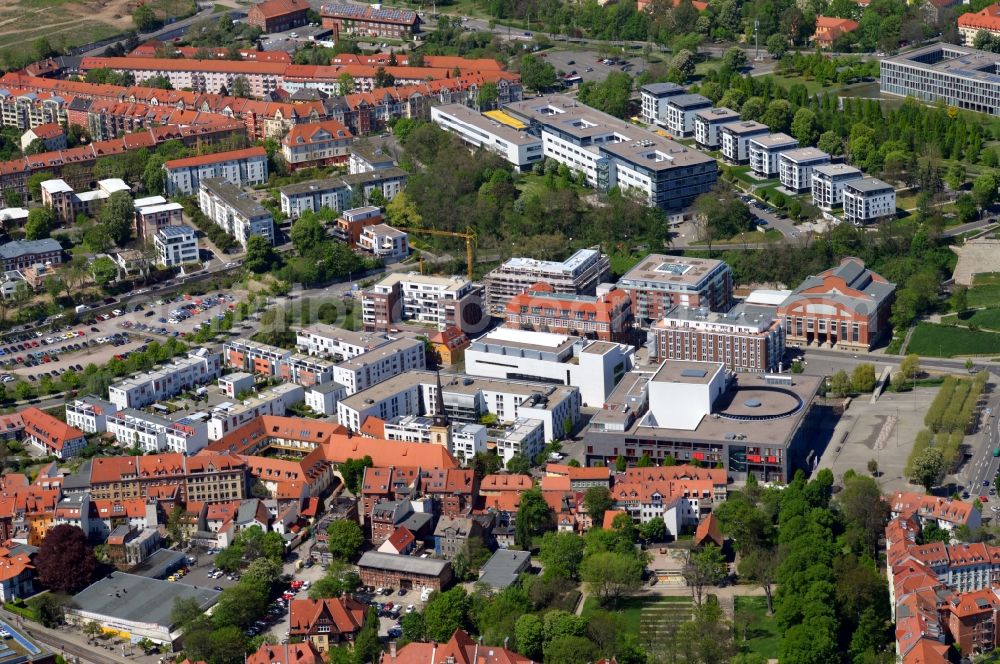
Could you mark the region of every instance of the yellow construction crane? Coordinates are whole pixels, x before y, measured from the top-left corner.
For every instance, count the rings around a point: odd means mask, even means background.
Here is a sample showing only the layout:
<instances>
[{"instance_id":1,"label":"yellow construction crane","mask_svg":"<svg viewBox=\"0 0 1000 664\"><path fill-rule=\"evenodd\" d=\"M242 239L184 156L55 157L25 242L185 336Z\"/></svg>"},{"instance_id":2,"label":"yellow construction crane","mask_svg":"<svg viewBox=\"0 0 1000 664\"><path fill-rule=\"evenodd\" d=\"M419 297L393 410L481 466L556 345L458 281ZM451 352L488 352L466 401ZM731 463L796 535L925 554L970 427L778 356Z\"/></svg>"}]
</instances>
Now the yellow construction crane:
<instances>
[{"instance_id":1,"label":"yellow construction crane","mask_svg":"<svg viewBox=\"0 0 1000 664\"><path fill-rule=\"evenodd\" d=\"M465 240L467 264L467 275L470 282L473 278L473 244L477 242L477 237L475 233L471 228L467 227L465 233L453 232L434 229L430 229L413 227L401 227L404 231L412 233L420 233L437 236L461 238ZM420 266L422 274L423 272L423 261L421 257Z\"/></svg>"}]
</instances>

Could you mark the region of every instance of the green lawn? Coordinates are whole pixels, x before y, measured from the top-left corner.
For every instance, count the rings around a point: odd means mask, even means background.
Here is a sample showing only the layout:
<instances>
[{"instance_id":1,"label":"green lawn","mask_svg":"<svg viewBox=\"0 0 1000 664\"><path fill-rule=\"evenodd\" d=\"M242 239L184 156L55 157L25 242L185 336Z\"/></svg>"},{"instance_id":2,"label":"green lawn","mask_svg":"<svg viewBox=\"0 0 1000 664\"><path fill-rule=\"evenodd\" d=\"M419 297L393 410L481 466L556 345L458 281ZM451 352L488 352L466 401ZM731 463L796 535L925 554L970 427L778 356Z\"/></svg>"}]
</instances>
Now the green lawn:
<instances>
[{"instance_id":1,"label":"green lawn","mask_svg":"<svg viewBox=\"0 0 1000 664\"><path fill-rule=\"evenodd\" d=\"M928 323L920 323L916 327L905 352L926 356L939 357L949 357L969 355L980 355L1000 353L1000 334L981 331L973 331L963 327L953 327Z\"/></svg>"},{"instance_id":2,"label":"green lawn","mask_svg":"<svg viewBox=\"0 0 1000 664\"><path fill-rule=\"evenodd\" d=\"M784 76L772 74L772 76L779 85L787 90L796 83L805 85L810 96L816 95L826 91L833 91L839 88L839 85L825 86L822 83L812 79L807 79L801 76Z\"/></svg>"},{"instance_id":3,"label":"green lawn","mask_svg":"<svg viewBox=\"0 0 1000 664\"><path fill-rule=\"evenodd\" d=\"M782 634L773 616L768 616L766 598L756 597L736 596L734 600L737 626L747 625L745 633L746 640L745 644L749 651L760 655L768 659L775 659L779 657Z\"/></svg>"},{"instance_id":4,"label":"green lawn","mask_svg":"<svg viewBox=\"0 0 1000 664\"><path fill-rule=\"evenodd\" d=\"M942 318L942 322L948 324L953 324L968 327L973 326L989 330L1000 331L1000 308L993 308L991 309L982 309L963 312L960 318L957 314L950 314Z\"/></svg>"},{"instance_id":5,"label":"green lawn","mask_svg":"<svg viewBox=\"0 0 1000 664\"><path fill-rule=\"evenodd\" d=\"M665 596L661 597L632 597L622 599L612 612L621 615L626 631L647 638L656 639L658 635L669 636L673 631L673 627L691 618L691 598L687 596ZM588 596L583 605L582 616L587 617L595 611L601 608L596 597ZM665 629L669 625L671 629Z\"/></svg>"},{"instance_id":6,"label":"green lawn","mask_svg":"<svg viewBox=\"0 0 1000 664\"><path fill-rule=\"evenodd\" d=\"M997 282L996 275L976 275L973 282L973 287L968 290L968 307L988 307L1000 305L1000 282Z\"/></svg>"}]
</instances>

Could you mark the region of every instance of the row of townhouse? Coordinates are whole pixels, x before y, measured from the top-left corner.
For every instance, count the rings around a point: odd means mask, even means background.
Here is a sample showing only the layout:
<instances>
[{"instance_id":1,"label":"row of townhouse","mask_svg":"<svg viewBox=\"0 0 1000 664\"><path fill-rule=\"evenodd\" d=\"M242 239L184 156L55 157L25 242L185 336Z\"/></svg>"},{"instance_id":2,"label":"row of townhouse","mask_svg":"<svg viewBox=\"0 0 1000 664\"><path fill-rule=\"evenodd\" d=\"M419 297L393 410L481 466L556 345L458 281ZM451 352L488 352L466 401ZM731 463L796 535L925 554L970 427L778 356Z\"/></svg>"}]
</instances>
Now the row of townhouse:
<instances>
[{"instance_id":1,"label":"row of townhouse","mask_svg":"<svg viewBox=\"0 0 1000 664\"><path fill-rule=\"evenodd\" d=\"M316 211L325 207L337 212L350 208L356 194L368 198L377 190L388 202L405 189L408 178L406 172L395 166L376 169L320 180L312 180L284 186L279 188L281 211L291 219L296 219L305 211Z\"/></svg>"},{"instance_id":2,"label":"row of townhouse","mask_svg":"<svg viewBox=\"0 0 1000 664\"><path fill-rule=\"evenodd\" d=\"M140 409L203 384L215 378L221 373L222 356L202 347L192 351L184 358L176 359L170 363L159 367L151 371L134 375L117 382L109 387L109 400L120 409L131 408Z\"/></svg>"},{"instance_id":3,"label":"row of townhouse","mask_svg":"<svg viewBox=\"0 0 1000 664\"><path fill-rule=\"evenodd\" d=\"M295 383L304 387L333 382L334 378L334 363L326 360L244 338L227 341L224 346L223 352L224 364L229 368L260 375L278 377L288 382Z\"/></svg>"},{"instance_id":4,"label":"row of townhouse","mask_svg":"<svg viewBox=\"0 0 1000 664\"><path fill-rule=\"evenodd\" d=\"M193 501L212 502L241 499L247 497L247 467L244 459L227 453L203 452L192 457L177 453L162 453L139 456L96 457L68 479L74 488L70 493L88 491L92 499L122 500L172 494L180 503Z\"/></svg>"},{"instance_id":5,"label":"row of townhouse","mask_svg":"<svg viewBox=\"0 0 1000 664\"><path fill-rule=\"evenodd\" d=\"M196 454L208 444L207 428L204 422L190 417L171 419L132 408L120 408L115 404L91 395L65 403L65 422L88 434L111 433L117 442L124 447L137 449L144 453L172 452L188 455Z\"/></svg>"},{"instance_id":6,"label":"row of townhouse","mask_svg":"<svg viewBox=\"0 0 1000 664\"><path fill-rule=\"evenodd\" d=\"M67 119L66 100L60 95L47 92L37 92L14 88L1 88L0 93L0 124L9 127L15 127L23 131L39 126L48 124L67 125Z\"/></svg>"},{"instance_id":7,"label":"row of townhouse","mask_svg":"<svg viewBox=\"0 0 1000 664\"><path fill-rule=\"evenodd\" d=\"M217 440L257 417L265 415L284 416L290 406L305 401L305 392L302 386L290 383L284 383L255 394L237 403L225 402L213 408L207 423L207 435L210 440Z\"/></svg>"}]
</instances>

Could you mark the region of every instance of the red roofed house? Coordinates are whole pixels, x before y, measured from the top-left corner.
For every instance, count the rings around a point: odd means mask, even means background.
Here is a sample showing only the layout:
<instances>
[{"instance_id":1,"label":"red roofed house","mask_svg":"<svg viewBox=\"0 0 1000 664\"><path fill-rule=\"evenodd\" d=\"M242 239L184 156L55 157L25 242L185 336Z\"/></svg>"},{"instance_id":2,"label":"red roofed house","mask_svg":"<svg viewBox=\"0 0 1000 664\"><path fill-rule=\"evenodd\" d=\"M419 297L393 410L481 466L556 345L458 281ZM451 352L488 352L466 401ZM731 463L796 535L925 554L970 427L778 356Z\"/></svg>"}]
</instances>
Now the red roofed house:
<instances>
[{"instance_id":1,"label":"red roofed house","mask_svg":"<svg viewBox=\"0 0 1000 664\"><path fill-rule=\"evenodd\" d=\"M247 16L247 24L260 28L265 33L279 32L305 25L308 21L307 13L311 7L306 0L268 0L250 7Z\"/></svg>"},{"instance_id":2,"label":"red roofed house","mask_svg":"<svg viewBox=\"0 0 1000 664\"><path fill-rule=\"evenodd\" d=\"M906 517L915 516L923 525L929 521L934 522L938 527L953 531L964 524L973 530L981 525L981 513L970 503L933 496L909 492L898 492L889 500L891 515L894 519L901 516Z\"/></svg>"},{"instance_id":3,"label":"red roofed house","mask_svg":"<svg viewBox=\"0 0 1000 664\"><path fill-rule=\"evenodd\" d=\"M0 548L0 601L7 602L17 598L29 597L36 592L35 583L36 573L27 548L8 541L5 546Z\"/></svg>"},{"instance_id":4,"label":"red roofed house","mask_svg":"<svg viewBox=\"0 0 1000 664\"><path fill-rule=\"evenodd\" d=\"M265 643L253 654L246 658L245 664L323 664L322 655L310 641L300 643L280 645Z\"/></svg>"},{"instance_id":5,"label":"red roofed house","mask_svg":"<svg viewBox=\"0 0 1000 664\"><path fill-rule=\"evenodd\" d=\"M24 151L36 140L41 141L45 151L65 150L67 147L66 137L61 126L57 123L44 123L36 126L24 132L21 137L20 141L22 151Z\"/></svg>"},{"instance_id":6,"label":"red roofed house","mask_svg":"<svg viewBox=\"0 0 1000 664\"><path fill-rule=\"evenodd\" d=\"M699 12L703 12L708 9L709 3L698 0L692 0L691 3L694 8ZM646 9L650 8L652 4L652 0L637 0L637 7L639 12L645 11ZM682 0L672 0L671 4L675 8L679 6Z\"/></svg>"},{"instance_id":7,"label":"red roofed house","mask_svg":"<svg viewBox=\"0 0 1000 664\"><path fill-rule=\"evenodd\" d=\"M817 16L816 21L816 30L812 38L817 47L822 48L830 48L842 35L850 33L856 30L860 27L857 22L849 19L844 19L833 17Z\"/></svg>"},{"instance_id":8,"label":"red roofed house","mask_svg":"<svg viewBox=\"0 0 1000 664\"><path fill-rule=\"evenodd\" d=\"M465 350L471 343L463 331L454 325L442 331L438 331L428 338L443 366L450 366L463 360Z\"/></svg>"},{"instance_id":9,"label":"red roofed house","mask_svg":"<svg viewBox=\"0 0 1000 664\"><path fill-rule=\"evenodd\" d=\"M25 440L45 453L55 456L60 459L67 459L79 453L86 444L85 434L81 431L34 407L30 407L19 412L25 427Z\"/></svg>"},{"instance_id":10,"label":"red roofed house","mask_svg":"<svg viewBox=\"0 0 1000 664\"><path fill-rule=\"evenodd\" d=\"M960 15L957 20L957 26L966 46L973 46L977 33L983 31L995 37L1000 35L1000 2L988 6L978 12L971 12Z\"/></svg>"},{"instance_id":11,"label":"red roofed house","mask_svg":"<svg viewBox=\"0 0 1000 664\"><path fill-rule=\"evenodd\" d=\"M282 154L290 170L335 164L346 163L349 157L349 150L352 140L352 134L343 124L335 119L322 122L295 125L282 140Z\"/></svg>"},{"instance_id":12,"label":"red roofed house","mask_svg":"<svg viewBox=\"0 0 1000 664\"><path fill-rule=\"evenodd\" d=\"M546 476L565 476L569 478L570 488L574 491L585 491L592 487L598 486L610 488L610 469L604 466L596 467L577 467L554 463L548 463L545 468Z\"/></svg>"},{"instance_id":13,"label":"red roofed house","mask_svg":"<svg viewBox=\"0 0 1000 664\"><path fill-rule=\"evenodd\" d=\"M532 488L534 483L531 476L518 474L492 474L484 476L480 483L480 495L490 497L498 497L503 494L508 493L512 493L519 494Z\"/></svg>"},{"instance_id":14,"label":"red roofed house","mask_svg":"<svg viewBox=\"0 0 1000 664\"><path fill-rule=\"evenodd\" d=\"M700 521L696 529L694 542L696 546L702 546L709 543L713 543L722 549L725 541L714 513L710 513Z\"/></svg>"},{"instance_id":15,"label":"red roofed house","mask_svg":"<svg viewBox=\"0 0 1000 664\"><path fill-rule=\"evenodd\" d=\"M394 642L390 643L389 651L382 654L380 664L534 664L531 660L503 647L482 645L463 630L458 629L447 643L443 644L419 642L411 642L397 649Z\"/></svg>"},{"instance_id":16,"label":"red roofed house","mask_svg":"<svg viewBox=\"0 0 1000 664\"><path fill-rule=\"evenodd\" d=\"M962 653L982 653L994 650L998 640L998 630L997 613L1000 608L1000 601L992 587L976 591L954 595L945 606L948 630Z\"/></svg>"},{"instance_id":17,"label":"red roofed house","mask_svg":"<svg viewBox=\"0 0 1000 664\"><path fill-rule=\"evenodd\" d=\"M506 319L505 327L574 335L606 341L627 342L633 330L633 315L631 298L627 291L615 289L598 296L557 294L549 283L539 282L507 301L505 312Z\"/></svg>"},{"instance_id":18,"label":"red roofed house","mask_svg":"<svg viewBox=\"0 0 1000 664\"><path fill-rule=\"evenodd\" d=\"M339 598L317 600L307 599L292 599L289 608L290 621L289 632L290 637L306 637L322 654L341 643L352 642L364 624L368 607L350 596Z\"/></svg>"},{"instance_id":19,"label":"red roofed house","mask_svg":"<svg viewBox=\"0 0 1000 664\"><path fill-rule=\"evenodd\" d=\"M414 549L416 545L416 539L412 532L404 526L398 526L389 537L378 549L379 552L400 555L409 555Z\"/></svg>"}]
</instances>

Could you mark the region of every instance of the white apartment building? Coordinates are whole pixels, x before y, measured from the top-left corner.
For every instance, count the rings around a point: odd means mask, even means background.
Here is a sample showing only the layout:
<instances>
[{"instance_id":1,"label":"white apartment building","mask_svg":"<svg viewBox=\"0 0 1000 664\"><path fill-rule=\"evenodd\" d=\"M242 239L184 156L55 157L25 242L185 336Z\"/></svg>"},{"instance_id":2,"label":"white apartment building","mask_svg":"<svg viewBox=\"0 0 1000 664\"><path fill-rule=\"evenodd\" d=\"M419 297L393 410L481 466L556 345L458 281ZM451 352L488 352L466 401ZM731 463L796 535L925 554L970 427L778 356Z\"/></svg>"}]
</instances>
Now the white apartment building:
<instances>
[{"instance_id":1,"label":"white apartment building","mask_svg":"<svg viewBox=\"0 0 1000 664\"><path fill-rule=\"evenodd\" d=\"M387 263L397 262L407 257L410 249L407 233L385 224L377 224L364 227L358 240L358 246Z\"/></svg>"},{"instance_id":2,"label":"white apartment building","mask_svg":"<svg viewBox=\"0 0 1000 664\"><path fill-rule=\"evenodd\" d=\"M109 387L109 400L120 409L130 408L139 409L175 395L217 378L221 371L222 356L212 353L203 347L189 352L188 356L159 367L149 372L141 373L120 381Z\"/></svg>"},{"instance_id":3,"label":"white apartment building","mask_svg":"<svg viewBox=\"0 0 1000 664\"><path fill-rule=\"evenodd\" d=\"M666 100L666 129L674 138L684 138L694 134L694 126L696 114L712 108L712 101L703 96L698 94L684 94L672 96Z\"/></svg>"},{"instance_id":4,"label":"white apartment building","mask_svg":"<svg viewBox=\"0 0 1000 664\"><path fill-rule=\"evenodd\" d=\"M298 353L245 338L239 338L226 342L223 350L225 364L231 368L269 376L274 376L306 387L331 381L333 377L334 362Z\"/></svg>"},{"instance_id":5,"label":"white apartment building","mask_svg":"<svg viewBox=\"0 0 1000 664\"><path fill-rule=\"evenodd\" d=\"M779 172L779 155L783 152L796 149L799 141L783 133L778 133L752 138L748 141L748 148L751 170L753 174L761 178L771 178L777 176Z\"/></svg>"},{"instance_id":6,"label":"white apartment building","mask_svg":"<svg viewBox=\"0 0 1000 664\"><path fill-rule=\"evenodd\" d=\"M780 152L778 160L780 181L783 187L797 193L811 190L813 170L818 166L830 164L830 155L816 148L807 147Z\"/></svg>"},{"instance_id":7,"label":"white apartment building","mask_svg":"<svg viewBox=\"0 0 1000 664\"><path fill-rule=\"evenodd\" d=\"M423 275L412 273L392 273L362 293L362 317L365 330L382 331L392 329L399 321L408 320L435 326L440 332L452 326L467 331L479 325L482 317L481 290L471 281L459 276L446 277Z\"/></svg>"},{"instance_id":8,"label":"white apartment building","mask_svg":"<svg viewBox=\"0 0 1000 664\"><path fill-rule=\"evenodd\" d=\"M282 140L282 154L291 171L299 168L344 163L349 159L349 150L353 137L350 131L336 119L321 122L294 124Z\"/></svg>"},{"instance_id":9,"label":"white apartment building","mask_svg":"<svg viewBox=\"0 0 1000 664\"><path fill-rule=\"evenodd\" d=\"M528 133L500 123L462 104L449 104L431 107L431 120L447 131L456 134L466 143L475 148L483 148L499 155L512 165L523 171L544 158L542 140Z\"/></svg>"},{"instance_id":10,"label":"white apartment building","mask_svg":"<svg viewBox=\"0 0 1000 664\"><path fill-rule=\"evenodd\" d=\"M447 416L453 422L477 423L484 414L491 413L503 424L520 418L540 420L543 424L545 441L563 439L565 422L575 423L578 419L581 401L579 391L576 387L512 380L456 375L442 375L442 396ZM368 416L374 416L384 421L407 415L434 416L437 387L437 375L428 371L413 371L392 378L348 397L337 404L338 422L357 433Z\"/></svg>"},{"instance_id":11,"label":"white apartment building","mask_svg":"<svg viewBox=\"0 0 1000 664\"><path fill-rule=\"evenodd\" d=\"M218 383L221 392L230 398L235 398L241 393L254 391L256 384L256 379L252 374L240 371L236 371L219 377Z\"/></svg>"},{"instance_id":12,"label":"white apartment building","mask_svg":"<svg viewBox=\"0 0 1000 664\"><path fill-rule=\"evenodd\" d=\"M896 194L894 189L891 185L873 177L866 177L850 181L844 185L843 194L843 203L844 219L854 224L859 225L872 222L884 217L894 217L896 213Z\"/></svg>"},{"instance_id":13,"label":"white apartment building","mask_svg":"<svg viewBox=\"0 0 1000 664\"><path fill-rule=\"evenodd\" d=\"M414 338L401 338L389 342L363 354L343 361L336 365L333 370L333 381L345 387L349 396L390 378L409 371L425 369L426 365L424 342Z\"/></svg>"},{"instance_id":14,"label":"white apartment building","mask_svg":"<svg viewBox=\"0 0 1000 664\"><path fill-rule=\"evenodd\" d=\"M193 195L197 193L202 179L215 178L222 178L237 186L249 186L266 183L268 177L267 156L264 147L254 147L246 149L217 153L168 161L162 166L166 172L165 187L167 196L186 195Z\"/></svg>"},{"instance_id":15,"label":"white apartment building","mask_svg":"<svg viewBox=\"0 0 1000 664\"><path fill-rule=\"evenodd\" d=\"M815 206L828 211L843 203L843 190L846 183L863 178L864 176L861 170L845 164L831 164L814 167L812 174L812 201Z\"/></svg>"},{"instance_id":16,"label":"white apartment building","mask_svg":"<svg viewBox=\"0 0 1000 664\"><path fill-rule=\"evenodd\" d=\"M711 189L717 177L717 162L699 151L586 106L572 99L557 94L508 104L503 108L507 113L541 134L544 154L575 171L583 172L589 184L603 192L615 187L636 189L645 196L649 205L668 210L686 207L699 195Z\"/></svg>"},{"instance_id":17,"label":"white apartment building","mask_svg":"<svg viewBox=\"0 0 1000 664\"><path fill-rule=\"evenodd\" d=\"M723 125L719 130L722 154L727 161L736 164L744 164L750 160L749 141L754 138L770 135L770 129L764 124L754 121L740 121Z\"/></svg>"},{"instance_id":18,"label":"white apartment building","mask_svg":"<svg viewBox=\"0 0 1000 664\"><path fill-rule=\"evenodd\" d=\"M720 148L721 144L720 127L732 123L739 122L741 114L725 107L700 110L694 114L694 135L696 143L703 148L712 150Z\"/></svg>"},{"instance_id":19,"label":"white apartment building","mask_svg":"<svg viewBox=\"0 0 1000 664\"><path fill-rule=\"evenodd\" d=\"M533 380L546 383L556 383L577 387L584 406L601 407L625 373L631 370L634 364L634 348L628 345L601 341L591 341L568 335L500 327L477 339L465 351L465 370L468 375L508 379Z\"/></svg>"},{"instance_id":20,"label":"white apartment building","mask_svg":"<svg viewBox=\"0 0 1000 664\"><path fill-rule=\"evenodd\" d=\"M377 146L371 146L366 143L356 143L352 146L349 158L349 167L348 172L353 175L376 171L394 167L395 163L392 157Z\"/></svg>"},{"instance_id":21,"label":"white apartment building","mask_svg":"<svg viewBox=\"0 0 1000 664\"><path fill-rule=\"evenodd\" d=\"M543 450L547 441L544 423L538 420L518 417L506 427L489 430L487 440L495 445L496 452L506 465L514 456L521 455L531 460Z\"/></svg>"},{"instance_id":22,"label":"white apartment building","mask_svg":"<svg viewBox=\"0 0 1000 664\"><path fill-rule=\"evenodd\" d=\"M652 125L665 123L667 112L666 106L670 98L685 94L685 90L682 86L672 83L657 83L645 85L640 88L641 106L641 119L647 124Z\"/></svg>"},{"instance_id":23,"label":"white apartment building","mask_svg":"<svg viewBox=\"0 0 1000 664\"><path fill-rule=\"evenodd\" d=\"M89 434L107 432L107 418L118 411L118 407L112 403L94 396L86 396L66 403L65 410L65 420L68 425Z\"/></svg>"},{"instance_id":24,"label":"white apartment building","mask_svg":"<svg viewBox=\"0 0 1000 664\"><path fill-rule=\"evenodd\" d=\"M207 428L204 422L188 418L184 418L174 421L152 414L130 408L126 408L107 418L107 429L119 444L127 448L137 448L143 453L171 452L191 455L196 453L208 444Z\"/></svg>"},{"instance_id":25,"label":"white apartment building","mask_svg":"<svg viewBox=\"0 0 1000 664\"><path fill-rule=\"evenodd\" d=\"M487 451L488 432L487 427L474 423L454 423L449 425L450 435L449 452L460 460L465 461L470 460L476 453L483 453ZM433 423L433 418L419 415L407 415L393 418L384 423L384 439L393 441L431 443L430 427Z\"/></svg>"},{"instance_id":26,"label":"white apartment building","mask_svg":"<svg viewBox=\"0 0 1000 664\"><path fill-rule=\"evenodd\" d=\"M555 293L589 295L595 294L597 286L610 278L610 262L608 256L595 249L580 249L563 261L546 261L520 257L510 258L484 277L487 304L491 311L502 311L509 300L540 281L550 285Z\"/></svg>"},{"instance_id":27,"label":"white apartment building","mask_svg":"<svg viewBox=\"0 0 1000 664\"><path fill-rule=\"evenodd\" d=\"M270 244L274 243L273 219L271 213L252 197L237 186L222 178L201 179L199 191L199 206L208 218L235 238L245 249L250 236L259 235L266 238Z\"/></svg>"},{"instance_id":28,"label":"white apartment building","mask_svg":"<svg viewBox=\"0 0 1000 664\"><path fill-rule=\"evenodd\" d=\"M281 208L283 213L294 220L307 210L316 211L325 207L337 212L350 208L354 192L360 192L366 199L377 189L386 200L391 200L405 188L408 176L403 170L391 165L390 167L356 173L344 176L298 183L279 188Z\"/></svg>"},{"instance_id":29,"label":"white apartment building","mask_svg":"<svg viewBox=\"0 0 1000 664\"><path fill-rule=\"evenodd\" d=\"M337 361L341 361L359 356L383 345L389 343L389 337L383 333L359 332L351 331L321 323L317 323L307 328L303 328L297 331L296 340L296 345L299 350L310 355L324 357Z\"/></svg>"},{"instance_id":30,"label":"white apartment building","mask_svg":"<svg viewBox=\"0 0 1000 664\"><path fill-rule=\"evenodd\" d=\"M138 85L151 78L164 77L168 79L175 90L190 89L196 93L209 94L232 94L234 83L239 79L245 80L251 97L263 98L275 92L282 83L284 74L289 65L285 63L244 60L130 57L87 57L87 68L107 68L117 72L133 74Z\"/></svg>"},{"instance_id":31,"label":"white apartment building","mask_svg":"<svg viewBox=\"0 0 1000 664\"><path fill-rule=\"evenodd\" d=\"M225 402L213 408L207 423L207 435L210 440L215 441L257 417L266 415L275 416L285 416L288 407L305 400L305 392L302 386L290 383L284 383L261 392L239 403Z\"/></svg>"},{"instance_id":32,"label":"white apartment building","mask_svg":"<svg viewBox=\"0 0 1000 664\"><path fill-rule=\"evenodd\" d=\"M462 423L451 425L451 440L450 453L462 462L469 462L477 454L486 453L488 449L488 428L477 423Z\"/></svg>"},{"instance_id":33,"label":"white apartment building","mask_svg":"<svg viewBox=\"0 0 1000 664\"><path fill-rule=\"evenodd\" d=\"M347 390L344 386L334 382L325 383L314 385L305 390L304 398L305 404L308 407L314 412L328 417L337 415L337 403L341 400L347 397Z\"/></svg>"},{"instance_id":34,"label":"white apartment building","mask_svg":"<svg viewBox=\"0 0 1000 664\"><path fill-rule=\"evenodd\" d=\"M167 267L172 267L185 264L199 262L199 256L198 244L195 230L186 225L179 225L175 226L165 226L157 231L154 237L154 244L159 263Z\"/></svg>"}]
</instances>

